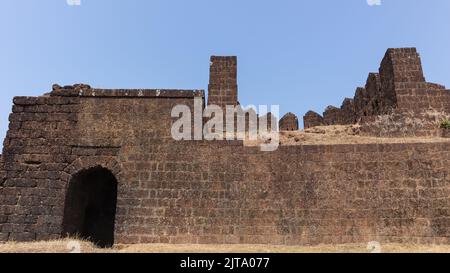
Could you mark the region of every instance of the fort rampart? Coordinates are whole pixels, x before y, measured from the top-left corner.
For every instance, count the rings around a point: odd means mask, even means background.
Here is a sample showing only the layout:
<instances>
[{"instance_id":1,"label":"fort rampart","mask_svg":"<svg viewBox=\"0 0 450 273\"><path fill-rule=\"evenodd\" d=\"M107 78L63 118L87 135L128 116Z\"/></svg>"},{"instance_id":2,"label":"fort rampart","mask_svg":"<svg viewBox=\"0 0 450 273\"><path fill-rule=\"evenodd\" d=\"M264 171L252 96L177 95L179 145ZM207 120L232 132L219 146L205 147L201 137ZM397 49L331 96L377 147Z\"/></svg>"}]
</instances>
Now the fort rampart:
<instances>
[{"instance_id":1,"label":"fort rampart","mask_svg":"<svg viewBox=\"0 0 450 273\"><path fill-rule=\"evenodd\" d=\"M113 243L245 243L304 244L369 242L450 243L450 146L448 142L426 143L324 145L281 146L275 152L262 152L256 147L247 147L240 141L174 141L170 133L172 123L171 110L175 105L184 104L193 107L195 97L204 97L204 92L196 90L103 90L84 85L62 87L54 86L53 92L41 97L15 97L9 127L4 143L0 173L0 240L30 241L54 239L77 233L90 234L107 245ZM448 109L448 94L437 86L432 92L423 80L416 58L405 64L395 56L416 56L414 50L388 51L380 76L372 73L358 103L358 113L377 113L394 105L399 109L422 105ZM213 66L212 71L219 75L210 85L210 101L221 103L237 102L237 89L234 58L228 59L219 59L233 71L226 70L226 80L220 81L220 68ZM95 215L111 215L100 220L109 230L92 230L87 226ZM417 73L402 74L404 69L397 65L414 66ZM102 182L103 188L96 188L91 184L94 180ZM426 96L426 100L409 98L419 94ZM288 128L295 128L295 118L291 118ZM385 100L377 100L380 88Z\"/></svg>"}]
</instances>

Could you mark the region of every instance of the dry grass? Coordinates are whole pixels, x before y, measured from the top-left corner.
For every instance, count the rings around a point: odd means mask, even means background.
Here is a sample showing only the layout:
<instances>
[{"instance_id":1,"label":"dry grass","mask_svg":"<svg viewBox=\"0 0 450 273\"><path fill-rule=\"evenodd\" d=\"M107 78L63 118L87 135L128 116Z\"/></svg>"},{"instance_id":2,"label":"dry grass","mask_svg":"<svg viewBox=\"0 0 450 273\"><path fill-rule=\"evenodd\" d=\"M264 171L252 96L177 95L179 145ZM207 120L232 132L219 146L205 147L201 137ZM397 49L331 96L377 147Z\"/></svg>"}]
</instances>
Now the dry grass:
<instances>
[{"instance_id":1,"label":"dry grass","mask_svg":"<svg viewBox=\"0 0 450 273\"><path fill-rule=\"evenodd\" d=\"M364 130L369 129L369 131L375 129L378 136L401 135L407 136L410 135L414 135L416 131L438 129L442 121L448 119L449 115L445 112L437 111L433 109L428 109L420 113L417 113L413 111L405 112L393 112L389 114L377 116L374 121L364 125L365 126Z\"/></svg>"},{"instance_id":2,"label":"dry grass","mask_svg":"<svg viewBox=\"0 0 450 273\"><path fill-rule=\"evenodd\" d=\"M109 249L103 249L97 248L89 242L65 240L58 240L54 241L25 243L12 243L0 244L0 253L69 253L73 250L76 250L74 242L80 245L79 249L81 253L371 253L366 244L327 245L311 246L287 246L265 245L183 245L155 244L117 245L113 248ZM450 253L450 245L423 245L401 244L387 244L381 246L381 252L386 253Z\"/></svg>"},{"instance_id":3,"label":"dry grass","mask_svg":"<svg viewBox=\"0 0 450 273\"><path fill-rule=\"evenodd\" d=\"M73 243L79 244L82 252L94 253L99 252L103 252L102 249L98 249L92 244L88 242L77 240L57 240L53 241L38 242L22 243L11 242L5 243L0 243L0 253L70 253L73 249Z\"/></svg>"},{"instance_id":4,"label":"dry grass","mask_svg":"<svg viewBox=\"0 0 450 273\"><path fill-rule=\"evenodd\" d=\"M438 137L380 137L364 136L360 135L360 125L335 125L333 126L320 126L298 131L281 131L279 135L280 137L280 144L285 146L294 145L322 145L345 144L358 144L381 143L421 143L444 142L450 142L450 139ZM256 141L245 140L245 146L255 146L261 144L262 140Z\"/></svg>"}]
</instances>

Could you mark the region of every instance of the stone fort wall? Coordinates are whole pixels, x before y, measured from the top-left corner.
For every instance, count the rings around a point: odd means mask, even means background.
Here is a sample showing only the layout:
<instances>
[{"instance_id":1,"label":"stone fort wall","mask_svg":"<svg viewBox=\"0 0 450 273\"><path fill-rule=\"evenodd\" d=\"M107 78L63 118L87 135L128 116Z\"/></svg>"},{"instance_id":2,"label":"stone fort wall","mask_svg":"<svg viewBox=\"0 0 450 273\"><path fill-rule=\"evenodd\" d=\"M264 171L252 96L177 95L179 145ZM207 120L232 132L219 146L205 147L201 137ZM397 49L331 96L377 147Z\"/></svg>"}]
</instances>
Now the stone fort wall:
<instances>
[{"instance_id":1,"label":"stone fort wall","mask_svg":"<svg viewBox=\"0 0 450 273\"><path fill-rule=\"evenodd\" d=\"M68 94L39 98L15 97L13 112L10 117L10 127L3 151L4 171L0 193L0 239L22 241L60 238L66 192L71 176L80 171L99 165L111 170L118 180L118 197L115 236L118 243L249 243L304 244L363 242L371 240L403 242L447 243L450 236L449 172L450 148L446 143L408 144L328 145L282 147L274 153L261 153L257 147L244 147L242 142L173 141L170 136L171 119L169 108L178 103L192 104L195 93L179 91L130 91L126 97L123 92L88 90L80 96L67 97Z\"/></svg>"},{"instance_id":2,"label":"stone fort wall","mask_svg":"<svg viewBox=\"0 0 450 273\"><path fill-rule=\"evenodd\" d=\"M173 141L169 131L174 120L170 114L172 107L179 104L185 104L192 108L195 97L204 97L203 91L187 90L108 90L94 89L86 85L62 87L55 86L50 94L40 97L16 97L1 158L0 179L0 240L28 241L61 238L66 195L72 177L83 170L101 166L111 171L118 181L117 208L115 222L115 242L120 243L260 243L283 244L358 243L376 240L382 242L449 243L450 235L449 170L450 146L446 143L330 145L281 146L276 152L261 152L258 147L245 147L241 141ZM225 92L212 86L209 92L219 92L222 101L234 101L234 92Z\"/></svg>"}]
</instances>

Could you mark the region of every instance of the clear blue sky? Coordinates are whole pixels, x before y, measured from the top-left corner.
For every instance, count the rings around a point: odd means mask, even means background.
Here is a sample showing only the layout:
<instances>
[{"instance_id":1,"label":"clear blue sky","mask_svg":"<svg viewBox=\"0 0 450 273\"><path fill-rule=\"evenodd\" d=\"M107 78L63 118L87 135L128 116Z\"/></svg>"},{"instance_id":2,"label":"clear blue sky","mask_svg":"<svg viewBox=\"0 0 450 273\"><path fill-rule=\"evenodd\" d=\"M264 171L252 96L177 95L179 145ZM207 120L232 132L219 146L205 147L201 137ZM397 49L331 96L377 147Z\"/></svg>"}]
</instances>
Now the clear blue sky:
<instances>
[{"instance_id":1,"label":"clear blue sky","mask_svg":"<svg viewBox=\"0 0 450 273\"><path fill-rule=\"evenodd\" d=\"M155 0L81 0L81 6L68 6L65 0L2 0L0 8L0 139L5 137L13 96L38 96L50 90L53 83L70 84L81 82L97 87L114 88L184 88L207 89L210 55L238 55L240 97L241 104L279 104L282 114L291 111L301 116L310 109L320 112L329 104L340 105L344 97L352 97L356 87L364 84L368 72L376 71L387 47L417 47L421 53L427 79L450 86L450 0L382 0L381 6L369 6L365 0Z\"/></svg>"}]
</instances>

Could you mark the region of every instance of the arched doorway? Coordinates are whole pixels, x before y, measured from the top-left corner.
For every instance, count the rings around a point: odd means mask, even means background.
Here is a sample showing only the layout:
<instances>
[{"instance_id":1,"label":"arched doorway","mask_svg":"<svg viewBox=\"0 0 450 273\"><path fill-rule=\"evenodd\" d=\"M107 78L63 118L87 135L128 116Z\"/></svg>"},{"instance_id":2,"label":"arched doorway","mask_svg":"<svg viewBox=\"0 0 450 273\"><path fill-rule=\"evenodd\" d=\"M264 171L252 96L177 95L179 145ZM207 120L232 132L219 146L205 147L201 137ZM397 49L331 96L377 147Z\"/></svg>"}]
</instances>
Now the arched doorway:
<instances>
[{"instance_id":1,"label":"arched doorway","mask_svg":"<svg viewBox=\"0 0 450 273\"><path fill-rule=\"evenodd\" d=\"M101 167L96 167L81 171L73 176L69 184L66 196L63 223L63 236L73 236L91 241L100 247L111 247L114 243L114 228L117 198L117 181L114 175L108 170Z\"/></svg>"}]
</instances>

